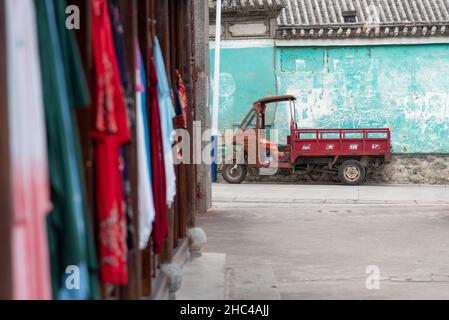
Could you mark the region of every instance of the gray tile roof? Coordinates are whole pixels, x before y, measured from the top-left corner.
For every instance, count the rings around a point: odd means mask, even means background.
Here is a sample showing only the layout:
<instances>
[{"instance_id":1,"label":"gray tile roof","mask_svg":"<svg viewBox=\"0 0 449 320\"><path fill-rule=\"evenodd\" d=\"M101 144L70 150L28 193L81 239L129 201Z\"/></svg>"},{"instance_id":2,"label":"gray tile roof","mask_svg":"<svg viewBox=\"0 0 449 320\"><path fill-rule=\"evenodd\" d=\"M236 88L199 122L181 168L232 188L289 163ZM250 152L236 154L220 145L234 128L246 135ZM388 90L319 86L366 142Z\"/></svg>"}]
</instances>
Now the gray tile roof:
<instances>
[{"instance_id":1,"label":"gray tile roof","mask_svg":"<svg viewBox=\"0 0 449 320\"><path fill-rule=\"evenodd\" d=\"M281 10L286 4L285 0L222 0L222 11L225 12L245 11L249 11L253 10L255 11L266 10ZM216 1L209 0L209 5L210 9L215 10L216 5Z\"/></svg>"},{"instance_id":2,"label":"gray tile roof","mask_svg":"<svg viewBox=\"0 0 449 320\"><path fill-rule=\"evenodd\" d=\"M278 26L277 37L282 38L308 38L385 37L447 36L449 32L449 0L285 0L285 6L278 19ZM352 15L356 15L356 22L345 22L344 15Z\"/></svg>"}]
</instances>

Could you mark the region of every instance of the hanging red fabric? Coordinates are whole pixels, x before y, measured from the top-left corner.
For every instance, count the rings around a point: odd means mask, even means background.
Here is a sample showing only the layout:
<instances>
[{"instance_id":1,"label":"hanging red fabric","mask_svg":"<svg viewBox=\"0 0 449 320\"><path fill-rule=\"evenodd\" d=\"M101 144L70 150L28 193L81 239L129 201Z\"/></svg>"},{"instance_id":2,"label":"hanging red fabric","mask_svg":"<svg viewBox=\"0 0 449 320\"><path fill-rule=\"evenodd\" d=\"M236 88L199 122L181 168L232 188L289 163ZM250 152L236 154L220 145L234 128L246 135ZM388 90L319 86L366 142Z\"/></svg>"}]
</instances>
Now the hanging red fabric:
<instances>
[{"instance_id":1,"label":"hanging red fabric","mask_svg":"<svg viewBox=\"0 0 449 320\"><path fill-rule=\"evenodd\" d=\"M160 115L157 88L158 81L154 59L150 58L150 71L149 94L151 105L149 120L150 122L150 128L151 152L152 160L153 194L155 209L156 213L152 236L153 242L153 250L156 255L162 252L164 247L164 241L168 236L169 231L167 222L166 187L164 153L162 139L162 132L160 120Z\"/></svg>"},{"instance_id":2,"label":"hanging red fabric","mask_svg":"<svg viewBox=\"0 0 449 320\"><path fill-rule=\"evenodd\" d=\"M114 47L112 32L107 0L91 0L92 28L92 45L94 61L95 75L93 136L95 140L96 198L96 206L98 218L99 238L100 278L103 282L118 285L127 283L127 263L126 224L124 196L124 189L119 167L119 151L122 145L130 141L129 123L126 111L125 100L120 80L120 76L117 59Z\"/></svg>"},{"instance_id":3,"label":"hanging red fabric","mask_svg":"<svg viewBox=\"0 0 449 320\"><path fill-rule=\"evenodd\" d=\"M176 69L177 83L177 91L179 102L181 106L181 114L176 117L175 119L176 127L178 128L182 128L187 129L187 113L188 107L187 90L183 81L181 73L177 70Z\"/></svg>"}]
</instances>

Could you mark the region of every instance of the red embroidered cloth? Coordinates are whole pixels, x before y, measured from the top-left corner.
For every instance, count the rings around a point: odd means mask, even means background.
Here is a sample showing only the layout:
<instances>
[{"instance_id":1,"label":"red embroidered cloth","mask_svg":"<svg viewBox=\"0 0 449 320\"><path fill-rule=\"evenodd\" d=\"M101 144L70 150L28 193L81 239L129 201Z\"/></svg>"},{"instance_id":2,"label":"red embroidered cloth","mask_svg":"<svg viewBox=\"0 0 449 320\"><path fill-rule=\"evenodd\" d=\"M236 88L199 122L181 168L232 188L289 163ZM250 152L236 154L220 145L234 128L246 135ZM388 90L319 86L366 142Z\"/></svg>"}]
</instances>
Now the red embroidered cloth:
<instances>
[{"instance_id":1,"label":"red embroidered cloth","mask_svg":"<svg viewBox=\"0 0 449 320\"><path fill-rule=\"evenodd\" d=\"M92 26L92 46L94 59L95 77L93 135L95 139L94 151L95 155L96 183L96 204L99 233L99 241L100 277L103 282L118 285L127 283L127 264L126 223L123 184L120 173L119 151L121 146L130 140L129 126L122 86L120 81L119 70L114 46L107 0L91 0Z\"/></svg>"}]
</instances>

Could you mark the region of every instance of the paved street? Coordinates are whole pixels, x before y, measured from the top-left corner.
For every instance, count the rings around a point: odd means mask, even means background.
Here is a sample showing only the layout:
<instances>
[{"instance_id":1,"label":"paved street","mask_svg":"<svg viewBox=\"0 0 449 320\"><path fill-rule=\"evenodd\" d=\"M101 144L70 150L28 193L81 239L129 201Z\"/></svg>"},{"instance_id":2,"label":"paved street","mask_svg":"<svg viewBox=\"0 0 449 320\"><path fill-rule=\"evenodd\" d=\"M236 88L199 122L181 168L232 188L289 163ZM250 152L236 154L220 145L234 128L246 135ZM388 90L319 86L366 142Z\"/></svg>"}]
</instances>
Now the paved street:
<instances>
[{"instance_id":1,"label":"paved street","mask_svg":"<svg viewBox=\"0 0 449 320\"><path fill-rule=\"evenodd\" d=\"M234 185L221 184L213 186L214 208L207 214L199 218L199 224L207 232L208 240L204 261L223 263L223 275L211 275L197 281L204 283L218 283L215 287L220 287L220 277L223 277L223 296L227 299L403 299L449 299L449 188L444 186L368 186L352 187L336 185L284 185L252 184ZM368 266L374 266L380 271L380 290L368 290L366 284Z\"/></svg>"}]
</instances>

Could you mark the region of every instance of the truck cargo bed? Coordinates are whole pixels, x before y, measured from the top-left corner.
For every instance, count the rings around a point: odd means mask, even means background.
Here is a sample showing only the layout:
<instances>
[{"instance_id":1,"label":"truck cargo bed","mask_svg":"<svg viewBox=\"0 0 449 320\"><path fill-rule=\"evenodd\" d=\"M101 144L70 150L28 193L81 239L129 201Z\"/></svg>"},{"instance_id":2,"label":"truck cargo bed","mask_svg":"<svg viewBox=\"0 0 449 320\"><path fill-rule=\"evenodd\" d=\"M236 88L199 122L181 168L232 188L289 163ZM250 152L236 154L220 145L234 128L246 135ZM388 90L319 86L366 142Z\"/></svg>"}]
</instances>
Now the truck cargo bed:
<instances>
[{"instance_id":1,"label":"truck cargo bed","mask_svg":"<svg viewBox=\"0 0 449 320\"><path fill-rule=\"evenodd\" d=\"M292 160L298 157L315 156L383 156L385 161L389 161L391 156L390 145L390 140L391 136L390 129L293 129L292 136L293 140L292 151Z\"/></svg>"}]
</instances>

